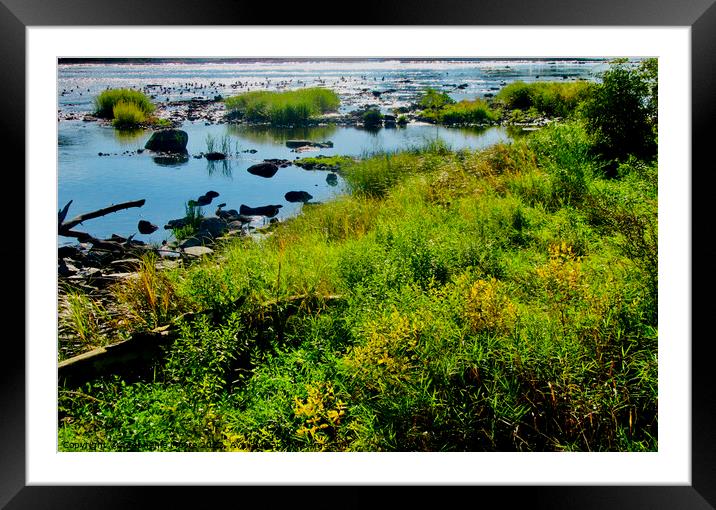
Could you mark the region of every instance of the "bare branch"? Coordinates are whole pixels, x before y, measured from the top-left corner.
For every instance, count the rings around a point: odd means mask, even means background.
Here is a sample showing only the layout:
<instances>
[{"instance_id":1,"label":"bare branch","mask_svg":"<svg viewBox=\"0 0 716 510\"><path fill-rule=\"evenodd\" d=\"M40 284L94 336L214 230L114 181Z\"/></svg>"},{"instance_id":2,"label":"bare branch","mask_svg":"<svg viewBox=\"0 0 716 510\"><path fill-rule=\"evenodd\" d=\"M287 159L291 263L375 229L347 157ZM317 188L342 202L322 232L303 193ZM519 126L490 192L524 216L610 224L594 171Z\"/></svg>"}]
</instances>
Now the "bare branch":
<instances>
[{"instance_id":1,"label":"bare branch","mask_svg":"<svg viewBox=\"0 0 716 510\"><path fill-rule=\"evenodd\" d=\"M82 214L66 222L61 223L59 226L59 231L60 235L65 235L65 232L85 221L106 215L117 211L134 207L140 207L144 205L145 199L122 203L87 213Z\"/></svg>"}]
</instances>

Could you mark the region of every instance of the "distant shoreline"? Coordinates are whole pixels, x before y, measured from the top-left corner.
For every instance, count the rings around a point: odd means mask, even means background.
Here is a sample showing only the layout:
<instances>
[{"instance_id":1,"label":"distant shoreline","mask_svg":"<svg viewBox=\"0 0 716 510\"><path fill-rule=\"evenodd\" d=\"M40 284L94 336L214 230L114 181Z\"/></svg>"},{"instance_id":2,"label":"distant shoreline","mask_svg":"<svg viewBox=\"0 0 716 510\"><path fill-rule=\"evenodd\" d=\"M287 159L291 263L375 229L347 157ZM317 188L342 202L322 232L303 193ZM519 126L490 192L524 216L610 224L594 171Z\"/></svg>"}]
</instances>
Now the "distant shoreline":
<instances>
[{"instance_id":1,"label":"distant shoreline","mask_svg":"<svg viewBox=\"0 0 716 510\"><path fill-rule=\"evenodd\" d=\"M277 63L300 62L382 62L390 61L411 62L434 62L438 61L451 62L506 61L533 61L538 62L561 61L578 61L591 62L609 60L608 58L541 57L492 57L488 58L482 57L477 58L453 57L383 57L379 58L361 57L339 58L326 58L318 57L276 57L268 58L264 57L218 58L106 58L102 57L94 58L58 58L58 65L85 64L150 64L173 63L195 64L208 63L240 63L273 62Z\"/></svg>"}]
</instances>

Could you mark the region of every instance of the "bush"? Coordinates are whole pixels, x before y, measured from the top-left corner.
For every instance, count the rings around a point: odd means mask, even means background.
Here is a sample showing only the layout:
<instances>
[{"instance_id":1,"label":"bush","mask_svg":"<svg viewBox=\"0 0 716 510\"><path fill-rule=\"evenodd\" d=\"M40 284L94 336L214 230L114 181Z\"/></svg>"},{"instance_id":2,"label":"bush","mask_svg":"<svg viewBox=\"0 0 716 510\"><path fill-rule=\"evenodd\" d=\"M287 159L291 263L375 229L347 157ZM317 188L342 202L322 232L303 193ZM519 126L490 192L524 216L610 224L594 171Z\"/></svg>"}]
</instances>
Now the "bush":
<instances>
[{"instance_id":1,"label":"bush","mask_svg":"<svg viewBox=\"0 0 716 510\"><path fill-rule=\"evenodd\" d=\"M526 112L533 108L533 112L552 117L567 117L573 114L581 102L587 98L594 85L583 81L565 83L555 82L540 82L528 83L517 81L506 86L495 96L495 103L499 105L504 109L510 111L517 110Z\"/></svg>"},{"instance_id":2,"label":"bush","mask_svg":"<svg viewBox=\"0 0 716 510\"><path fill-rule=\"evenodd\" d=\"M111 119L115 117L114 109L117 104L121 102L131 104L146 117L150 115L155 109L154 105L146 95L141 92L128 89L109 89L101 93L94 99L95 109L95 115L102 118Z\"/></svg>"},{"instance_id":3,"label":"bush","mask_svg":"<svg viewBox=\"0 0 716 510\"><path fill-rule=\"evenodd\" d=\"M594 150L601 158L614 163L609 167L614 171L617 161L624 161L631 155L644 159L655 158L657 151L656 135L657 127L656 111L657 107L655 61L651 59L638 68L629 68L624 60L615 60L609 70L603 73L602 80L582 106L581 111L589 130L593 135Z\"/></svg>"},{"instance_id":4,"label":"bush","mask_svg":"<svg viewBox=\"0 0 716 510\"><path fill-rule=\"evenodd\" d=\"M497 120L497 116L489 107L485 101L477 99L472 101L465 100L454 104L447 105L437 112L434 118L437 122L445 124L480 124L489 123Z\"/></svg>"},{"instance_id":5,"label":"bush","mask_svg":"<svg viewBox=\"0 0 716 510\"><path fill-rule=\"evenodd\" d=\"M362 118L365 127L375 127L380 125L382 121L383 117L379 110L375 109L370 109L363 113Z\"/></svg>"},{"instance_id":6,"label":"bush","mask_svg":"<svg viewBox=\"0 0 716 510\"><path fill-rule=\"evenodd\" d=\"M421 97L418 104L423 110L438 110L448 105L456 103L447 93L439 92L432 88L428 88Z\"/></svg>"}]
</instances>

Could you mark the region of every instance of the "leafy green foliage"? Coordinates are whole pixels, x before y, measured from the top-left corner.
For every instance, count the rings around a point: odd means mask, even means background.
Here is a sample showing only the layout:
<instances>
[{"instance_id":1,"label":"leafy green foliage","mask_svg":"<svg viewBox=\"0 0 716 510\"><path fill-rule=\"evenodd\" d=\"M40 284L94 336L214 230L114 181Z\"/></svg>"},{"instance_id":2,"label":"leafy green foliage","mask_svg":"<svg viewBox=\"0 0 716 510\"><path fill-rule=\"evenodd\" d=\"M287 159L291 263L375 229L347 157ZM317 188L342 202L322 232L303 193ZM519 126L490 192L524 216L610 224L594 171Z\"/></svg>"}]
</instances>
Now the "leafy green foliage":
<instances>
[{"instance_id":1,"label":"leafy green foliage","mask_svg":"<svg viewBox=\"0 0 716 510\"><path fill-rule=\"evenodd\" d=\"M516 81L505 86L499 91L494 100L496 104L509 111L517 110L524 112L534 109L533 115L537 113L551 117L568 117L574 112L579 104L589 96L593 87L591 83L584 81L570 82L566 83L558 82L538 82L526 83L522 81Z\"/></svg>"},{"instance_id":2,"label":"leafy green foliage","mask_svg":"<svg viewBox=\"0 0 716 510\"><path fill-rule=\"evenodd\" d=\"M624 60L616 60L602 76L602 81L592 92L582 106L581 112L586 122L588 131L593 134L595 152L602 158L608 161L622 161L633 155L642 159L649 159L656 156L657 106L656 61L650 58L638 68L630 68ZM613 171L616 165L612 164L609 168Z\"/></svg>"},{"instance_id":3,"label":"leafy green foliage","mask_svg":"<svg viewBox=\"0 0 716 510\"><path fill-rule=\"evenodd\" d=\"M497 115L490 108L485 101L478 99L472 101L466 100L445 105L438 109L423 111L421 115L427 120L438 123L450 125L459 124L483 124L492 122L497 120Z\"/></svg>"},{"instance_id":4,"label":"leafy green foliage","mask_svg":"<svg viewBox=\"0 0 716 510\"><path fill-rule=\"evenodd\" d=\"M448 105L456 103L447 93L441 92L431 88L427 88L420 98L418 102L419 107L424 110L438 110Z\"/></svg>"},{"instance_id":5,"label":"leafy green foliage","mask_svg":"<svg viewBox=\"0 0 716 510\"><path fill-rule=\"evenodd\" d=\"M365 111L362 115L362 119L364 126L369 128L379 126L382 122L383 116L379 110L374 108L372 108Z\"/></svg>"},{"instance_id":6,"label":"leafy green foliage","mask_svg":"<svg viewBox=\"0 0 716 510\"><path fill-rule=\"evenodd\" d=\"M585 127L577 121L549 127L511 144L499 144L483 151L452 151L440 144L401 153L376 155L347 165L343 170L354 194L308 209L261 240L241 239L224 247L218 256L178 270L147 275L143 289L161 289L172 300L155 299L151 309L148 290L130 293L136 301L122 300L129 310L141 308L152 320L128 315L139 324L159 324L186 309L207 311L181 324L178 337L152 380L133 384L111 379L74 393L61 390L60 449L136 450L297 451L655 451L658 445L657 280L657 169L654 162L631 158L619 165L615 179L605 179ZM161 309L165 301L176 308Z\"/></svg>"}]
</instances>

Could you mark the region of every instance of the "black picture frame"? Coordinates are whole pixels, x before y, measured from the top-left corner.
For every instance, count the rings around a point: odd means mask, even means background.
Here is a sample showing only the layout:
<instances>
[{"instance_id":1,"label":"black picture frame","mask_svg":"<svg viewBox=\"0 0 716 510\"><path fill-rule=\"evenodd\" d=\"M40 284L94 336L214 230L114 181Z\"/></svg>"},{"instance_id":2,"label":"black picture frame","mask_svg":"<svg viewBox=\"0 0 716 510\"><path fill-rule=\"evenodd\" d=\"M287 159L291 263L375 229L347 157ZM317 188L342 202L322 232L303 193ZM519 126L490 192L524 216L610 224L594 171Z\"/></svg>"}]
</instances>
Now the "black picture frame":
<instances>
[{"instance_id":1,"label":"black picture frame","mask_svg":"<svg viewBox=\"0 0 716 510\"><path fill-rule=\"evenodd\" d=\"M692 337L680 339L691 343L692 365L692 483L688 486L568 486L478 487L450 488L456 503L464 496L471 505L486 504L495 496L512 508L563 508L704 509L716 507L716 443L712 439L715 424L716 393L710 367L714 351L707 324L711 311L713 271L709 271L713 248L693 246L709 232L710 217L706 208L707 181L713 162L708 150L714 136L716 75L716 7L713 0L596 0L565 2L550 0L505 0L497 2L454 0L448 2L391 4L369 0L353 7L346 5L351 12L337 16L337 6L321 3L304 4L299 11L268 2L147 0L111 3L106 0L82 1L0 0L0 63L6 75L0 82L0 98L3 108L1 141L21 158L15 165L24 167L24 152L16 149L25 145L25 28L32 26L175 25L396 25L607 26L691 26L692 112L692 169L682 169L692 177L692 273L699 276L692 280ZM267 506L279 496L296 504L326 501L325 507L374 505L372 491L360 486L326 488L318 500L312 487L292 487L279 491L258 487L112 487L25 486L25 363L4 363L0 371L0 507L11 509L28 508L133 508L157 505L153 499L160 496L164 507L188 502L187 492L212 492L206 504L222 504L226 495L246 502L260 496ZM4 336L3 357L7 360L25 360L25 350L19 334L7 331ZM420 486L401 491L401 506L429 501ZM16 190L14 211L25 210L25 195ZM23 178L13 189L25 191ZM18 249L25 255L24 245L14 247L16 259Z\"/></svg>"}]
</instances>

